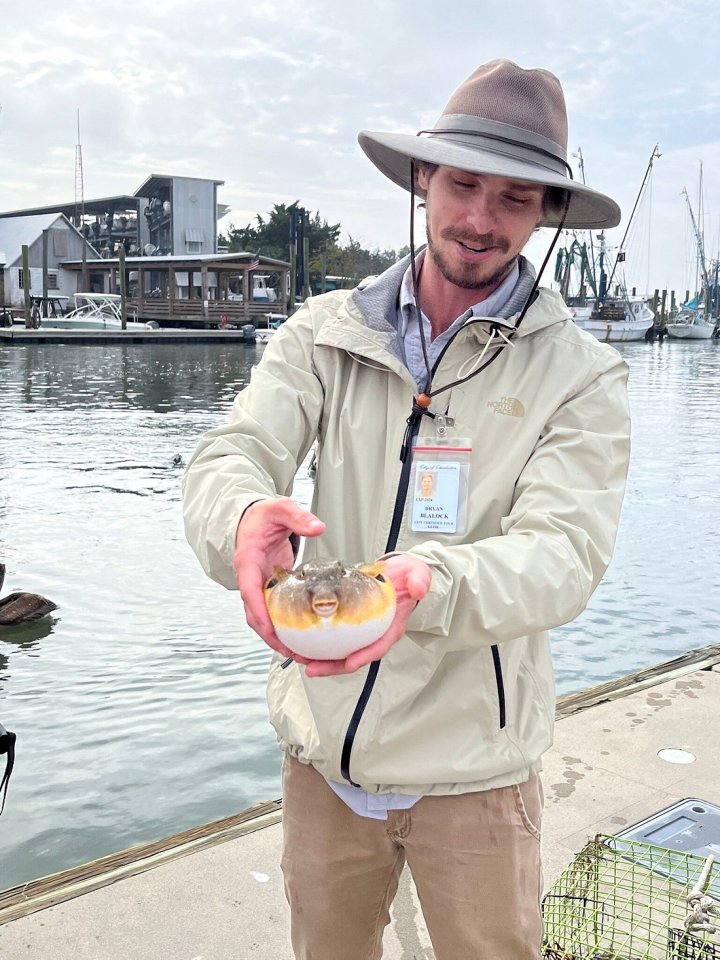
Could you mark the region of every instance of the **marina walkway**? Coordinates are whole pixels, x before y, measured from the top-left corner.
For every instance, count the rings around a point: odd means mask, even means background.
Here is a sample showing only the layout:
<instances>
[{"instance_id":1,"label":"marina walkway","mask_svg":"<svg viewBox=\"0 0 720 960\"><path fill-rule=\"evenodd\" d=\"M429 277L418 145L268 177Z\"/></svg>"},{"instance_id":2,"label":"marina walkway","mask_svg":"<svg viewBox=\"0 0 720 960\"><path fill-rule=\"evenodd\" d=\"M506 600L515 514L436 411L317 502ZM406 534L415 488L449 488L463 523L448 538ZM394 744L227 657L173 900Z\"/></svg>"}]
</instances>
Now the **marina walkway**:
<instances>
[{"instance_id":1,"label":"marina walkway","mask_svg":"<svg viewBox=\"0 0 720 960\"><path fill-rule=\"evenodd\" d=\"M292 960L279 860L281 834L279 804L271 801L241 816L172 838L165 844L148 845L0 894L0 957L10 960ZM720 646L558 702L555 744L545 759L544 857L546 886L558 876L588 839L598 832L616 833L682 799L697 798L720 805L720 770L717 741L720 713ZM404 874L385 941L385 960L434 960L410 878ZM694 755L696 761L683 765L666 762L657 755L664 748L679 748Z\"/></svg>"}]
</instances>

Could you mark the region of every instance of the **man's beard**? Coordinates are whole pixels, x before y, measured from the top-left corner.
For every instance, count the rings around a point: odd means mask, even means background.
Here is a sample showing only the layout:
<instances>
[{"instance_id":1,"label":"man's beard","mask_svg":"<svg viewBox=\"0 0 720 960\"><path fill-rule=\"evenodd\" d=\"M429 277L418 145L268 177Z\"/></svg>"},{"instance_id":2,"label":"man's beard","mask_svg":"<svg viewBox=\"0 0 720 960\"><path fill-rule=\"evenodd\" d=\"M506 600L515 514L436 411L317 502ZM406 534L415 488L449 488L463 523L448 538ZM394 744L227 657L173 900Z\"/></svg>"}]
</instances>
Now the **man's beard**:
<instances>
[{"instance_id":1,"label":"man's beard","mask_svg":"<svg viewBox=\"0 0 720 960\"><path fill-rule=\"evenodd\" d=\"M489 276L478 278L477 274L483 265L466 262L451 263L444 257L439 245L435 244L431 232L429 222L426 229L428 252L438 270L447 281L461 288L480 292L497 287L508 274L517 257L513 257L504 262ZM478 249L492 246L507 250L510 246L505 239L491 234L471 238L450 229L441 232L442 238L448 240L458 240Z\"/></svg>"}]
</instances>

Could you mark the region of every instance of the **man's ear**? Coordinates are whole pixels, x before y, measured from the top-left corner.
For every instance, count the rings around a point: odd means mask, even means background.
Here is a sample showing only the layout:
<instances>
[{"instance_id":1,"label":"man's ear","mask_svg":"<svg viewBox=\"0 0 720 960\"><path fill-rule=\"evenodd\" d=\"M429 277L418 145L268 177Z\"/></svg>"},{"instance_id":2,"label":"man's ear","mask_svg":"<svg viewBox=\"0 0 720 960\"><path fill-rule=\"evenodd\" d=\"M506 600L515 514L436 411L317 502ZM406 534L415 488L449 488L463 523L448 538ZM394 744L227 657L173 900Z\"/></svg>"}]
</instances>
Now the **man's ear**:
<instances>
[{"instance_id":1,"label":"man's ear","mask_svg":"<svg viewBox=\"0 0 720 960\"><path fill-rule=\"evenodd\" d=\"M424 192L426 191L430 179L426 168L418 165L416 168L416 180L418 188Z\"/></svg>"}]
</instances>

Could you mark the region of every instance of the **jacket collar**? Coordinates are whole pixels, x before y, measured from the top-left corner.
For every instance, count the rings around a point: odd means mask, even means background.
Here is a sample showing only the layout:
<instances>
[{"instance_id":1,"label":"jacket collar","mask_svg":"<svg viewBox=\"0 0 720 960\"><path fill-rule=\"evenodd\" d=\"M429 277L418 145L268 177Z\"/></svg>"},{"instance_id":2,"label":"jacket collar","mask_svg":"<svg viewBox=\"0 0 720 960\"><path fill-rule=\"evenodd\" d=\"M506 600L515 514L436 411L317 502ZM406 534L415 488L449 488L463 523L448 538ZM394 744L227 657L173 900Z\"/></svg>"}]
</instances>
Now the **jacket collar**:
<instances>
[{"instance_id":1,"label":"jacket collar","mask_svg":"<svg viewBox=\"0 0 720 960\"><path fill-rule=\"evenodd\" d=\"M402 280L410 262L409 255L377 276L366 278L351 292L336 315L324 323L317 342L335 345L354 351L359 350L382 361L382 352L389 352L403 365L403 353L398 331L398 305ZM462 328L458 335L465 330L483 344L489 339L493 323L497 324L506 336L523 337L546 327L571 319L571 315L558 293L539 287L519 327L516 324L531 292L535 279L534 267L522 255L519 259L520 275L514 291L498 317L471 319L466 328Z\"/></svg>"}]
</instances>

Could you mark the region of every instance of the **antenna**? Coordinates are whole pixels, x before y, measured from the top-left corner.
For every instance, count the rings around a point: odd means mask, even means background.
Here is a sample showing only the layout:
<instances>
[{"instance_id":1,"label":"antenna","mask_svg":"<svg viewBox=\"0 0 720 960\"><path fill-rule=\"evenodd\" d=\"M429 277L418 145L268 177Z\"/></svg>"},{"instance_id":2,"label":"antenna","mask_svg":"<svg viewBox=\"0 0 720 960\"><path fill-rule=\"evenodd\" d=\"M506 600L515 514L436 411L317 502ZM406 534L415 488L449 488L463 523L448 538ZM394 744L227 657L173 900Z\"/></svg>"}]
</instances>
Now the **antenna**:
<instances>
[{"instance_id":1,"label":"antenna","mask_svg":"<svg viewBox=\"0 0 720 960\"><path fill-rule=\"evenodd\" d=\"M80 139L80 114L78 107L77 114L77 140L75 154L75 219L77 228L81 228L84 221L84 184L82 154L82 149Z\"/></svg>"}]
</instances>

